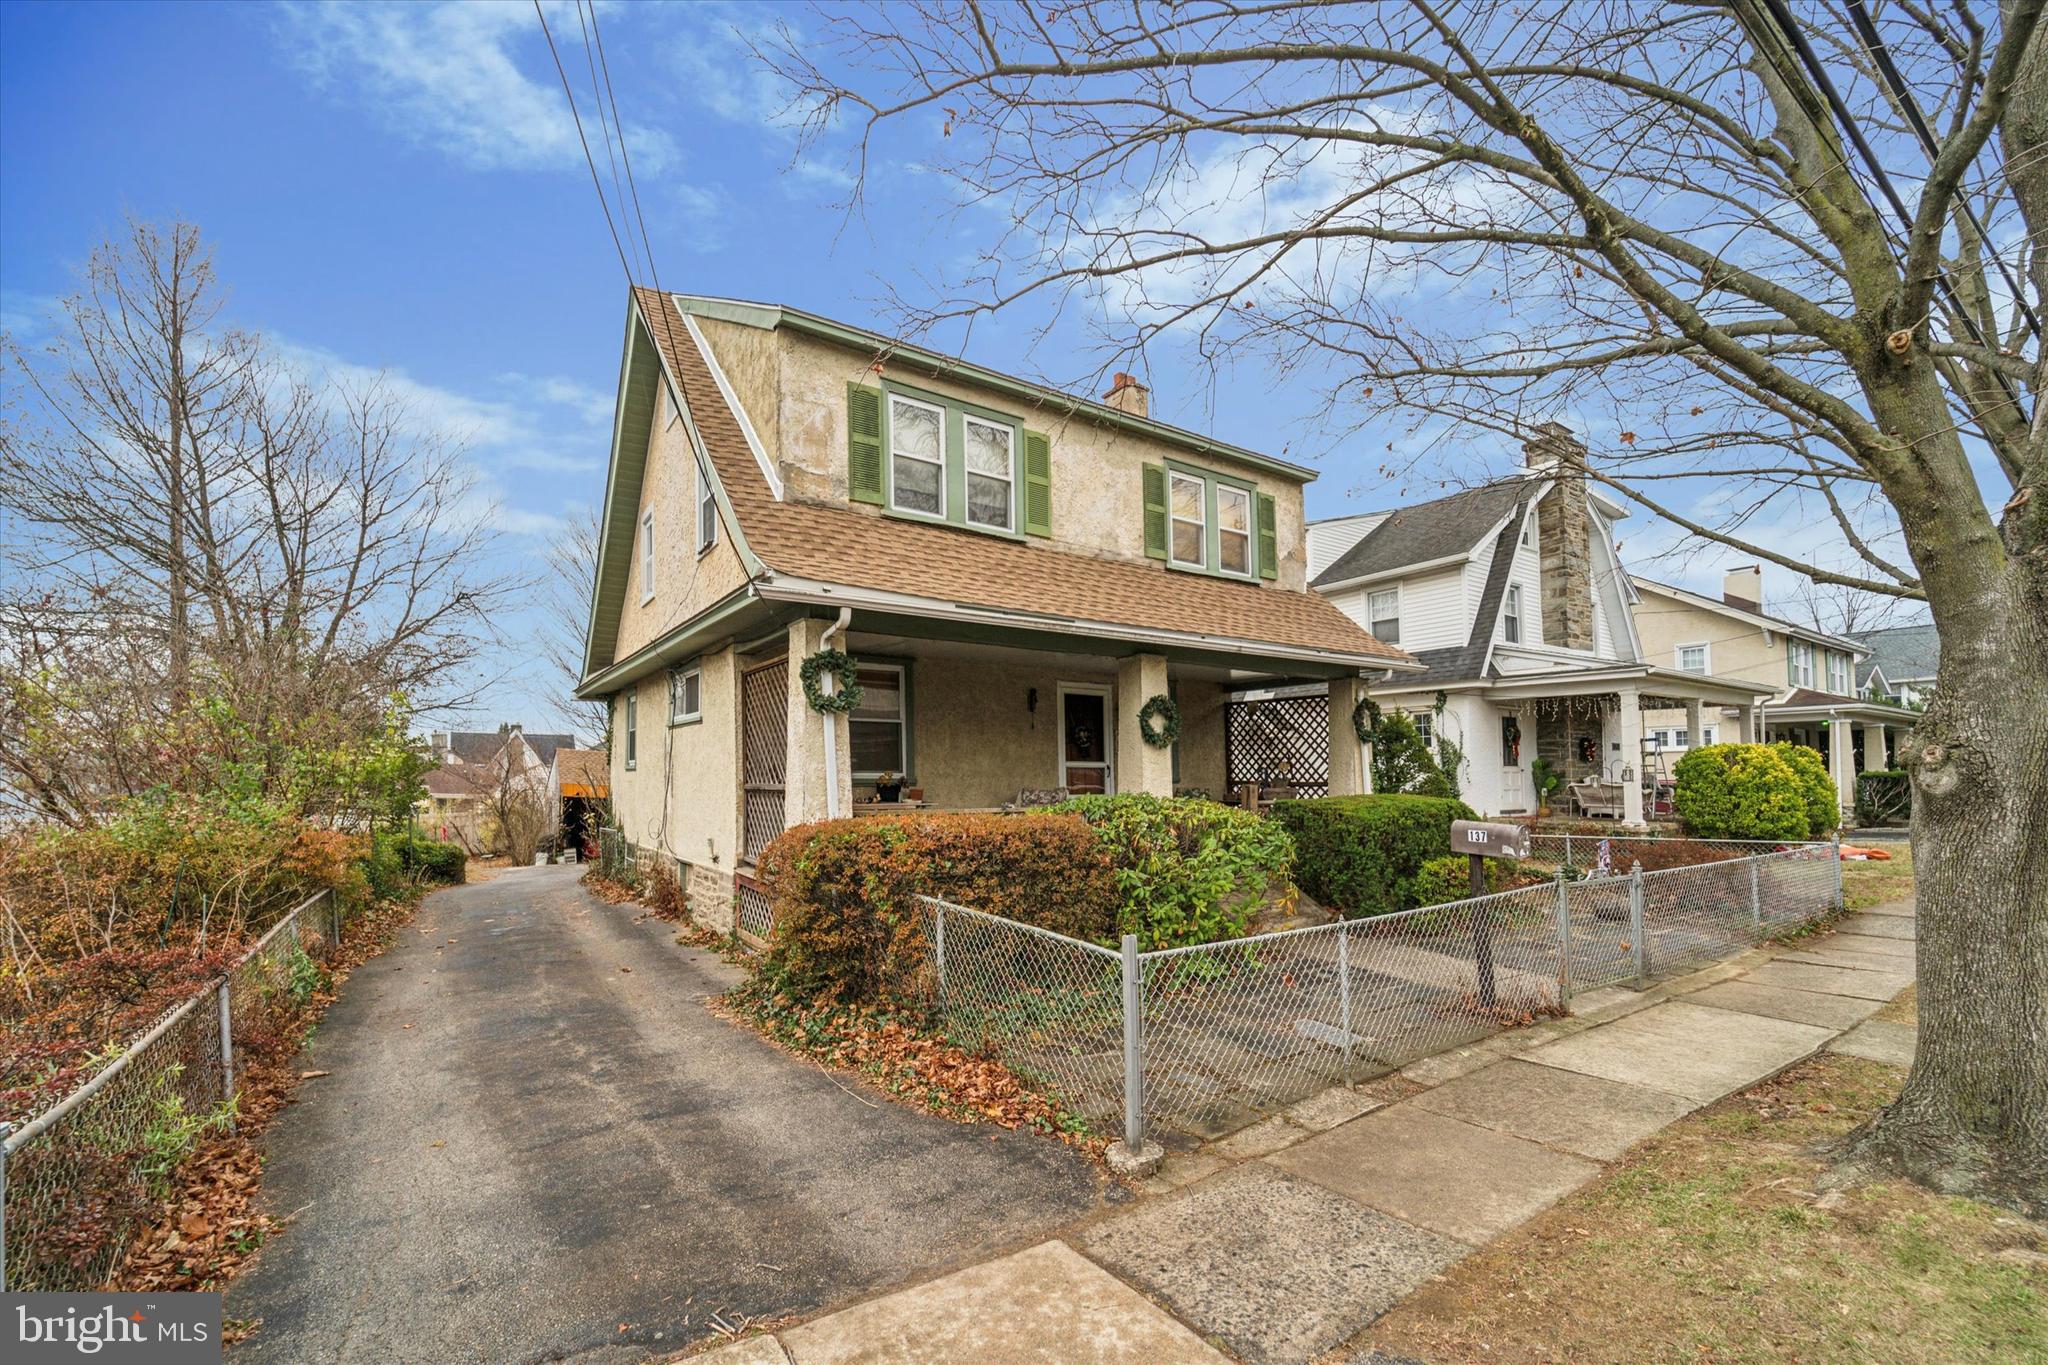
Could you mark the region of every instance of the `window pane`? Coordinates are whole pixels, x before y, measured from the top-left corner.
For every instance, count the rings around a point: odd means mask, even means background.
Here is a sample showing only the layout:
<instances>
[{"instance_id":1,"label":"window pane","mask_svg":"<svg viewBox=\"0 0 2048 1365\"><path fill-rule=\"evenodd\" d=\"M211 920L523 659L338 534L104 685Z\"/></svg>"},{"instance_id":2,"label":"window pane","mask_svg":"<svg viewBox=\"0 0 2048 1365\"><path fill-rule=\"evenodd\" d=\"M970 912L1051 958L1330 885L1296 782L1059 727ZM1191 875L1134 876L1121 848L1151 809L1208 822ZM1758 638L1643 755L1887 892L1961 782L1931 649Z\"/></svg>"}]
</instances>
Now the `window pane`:
<instances>
[{"instance_id":1,"label":"window pane","mask_svg":"<svg viewBox=\"0 0 2048 1365\"><path fill-rule=\"evenodd\" d=\"M935 409L896 398L892 399L891 420L891 436L894 451L930 461L941 459L941 413Z\"/></svg>"},{"instance_id":2,"label":"window pane","mask_svg":"<svg viewBox=\"0 0 2048 1365\"><path fill-rule=\"evenodd\" d=\"M967 482L968 503L967 511L970 521L980 525L1008 528L1011 524L1010 515L1011 483L978 473L970 473Z\"/></svg>"},{"instance_id":3,"label":"window pane","mask_svg":"<svg viewBox=\"0 0 2048 1365\"><path fill-rule=\"evenodd\" d=\"M1370 594L1369 601L1369 614L1373 619L1392 618L1397 614L1398 595L1393 591L1377 591Z\"/></svg>"},{"instance_id":4,"label":"window pane","mask_svg":"<svg viewBox=\"0 0 2048 1365\"><path fill-rule=\"evenodd\" d=\"M1010 478L1012 432L1008 428L985 424L970 418L964 422L967 468L970 472L991 475L1003 479Z\"/></svg>"},{"instance_id":5,"label":"window pane","mask_svg":"<svg viewBox=\"0 0 2048 1365\"><path fill-rule=\"evenodd\" d=\"M1240 490L1218 487L1218 512L1219 526L1227 531L1249 532L1250 526L1249 496Z\"/></svg>"},{"instance_id":6,"label":"window pane","mask_svg":"<svg viewBox=\"0 0 2048 1365\"><path fill-rule=\"evenodd\" d=\"M942 472L940 465L915 459L897 457L893 467L894 501L899 508L936 515L942 512L941 482Z\"/></svg>"},{"instance_id":7,"label":"window pane","mask_svg":"<svg viewBox=\"0 0 2048 1365\"><path fill-rule=\"evenodd\" d=\"M1172 540L1172 558L1178 562L1196 564L1203 563L1202 543L1203 529L1200 523L1192 523L1175 518L1173 523Z\"/></svg>"},{"instance_id":8,"label":"window pane","mask_svg":"<svg viewBox=\"0 0 2048 1365\"><path fill-rule=\"evenodd\" d=\"M1225 529L1220 534L1220 562L1223 569L1230 572L1249 573L1249 536L1241 532Z\"/></svg>"},{"instance_id":9,"label":"window pane","mask_svg":"<svg viewBox=\"0 0 2048 1365\"><path fill-rule=\"evenodd\" d=\"M902 715L901 675L894 669L860 669L857 675L863 693L861 701L853 713L856 718L897 719Z\"/></svg>"},{"instance_id":10,"label":"window pane","mask_svg":"<svg viewBox=\"0 0 2048 1365\"><path fill-rule=\"evenodd\" d=\"M853 771L865 773L902 772L901 738L902 728L900 722L863 720L856 714L849 722L851 761Z\"/></svg>"},{"instance_id":11,"label":"window pane","mask_svg":"<svg viewBox=\"0 0 2048 1365\"><path fill-rule=\"evenodd\" d=\"M693 672L684 677L684 702L686 714L694 716L700 712L701 690L701 675Z\"/></svg>"},{"instance_id":12,"label":"window pane","mask_svg":"<svg viewBox=\"0 0 2048 1365\"><path fill-rule=\"evenodd\" d=\"M1205 522L1203 488L1202 481L1178 475L1172 477L1171 508L1173 516L1200 523Z\"/></svg>"}]
</instances>

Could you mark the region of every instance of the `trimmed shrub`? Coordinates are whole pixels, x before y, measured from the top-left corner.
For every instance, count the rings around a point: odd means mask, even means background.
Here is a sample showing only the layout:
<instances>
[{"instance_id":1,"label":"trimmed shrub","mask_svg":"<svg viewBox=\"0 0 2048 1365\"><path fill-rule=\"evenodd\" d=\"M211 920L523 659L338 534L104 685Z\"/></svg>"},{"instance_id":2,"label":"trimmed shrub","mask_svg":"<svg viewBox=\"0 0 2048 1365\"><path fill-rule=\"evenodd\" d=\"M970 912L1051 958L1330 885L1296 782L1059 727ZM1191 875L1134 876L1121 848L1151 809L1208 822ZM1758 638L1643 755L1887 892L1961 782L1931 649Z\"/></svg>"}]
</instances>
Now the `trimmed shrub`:
<instances>
[{"instance_id":1,"label":"trimmed shrub","mask_svg":"<svg viewBox=\"0 0 2048 1365\"><path fill-rule=\"evenodd\" d=\"M459 844L436 840L408 832L399 832L378 837L390 840L403 868L425 880L451 884L460 884L466 881L467 854Z\"/></svg>"},{"instance_id":2,"label":"trimmed shrub","mask_svg":"<svg viewBox=\"0 0 2048 1365\"><path fill-rule=\"evenodd\" d=\"M785 830L761 855L760 868L773 902L774 924L770 944L756 972L775 989L796 998L850 1004L874 1001L910 985L924 960L915 895L928 894L977 910L1083 939L1105 941L1113 935L1119 898L1115 871L1098 835L1078 816L1032 813L1008 816L955 814L835 820Z\"/></svg>"},{"instance_id":3,"label":"trimmed shrub","mask_svg":"<svg viewBox=\"0 0 2048 1365\"><path fill-rule=\"evenodd\" d=\"M1808 818L1809 838L1822 838L1838 827L1842 818L1839 792L1820 754L1809 747L1780 741L1769 746L1784 758L1797 775ZM1848 726L1841 725L1837 727L1834 743L1849 743Z\"/></svg>"},{"instance_id":4,"label":"trimmed shrub","mask_svg":"<svg viewBox=\"0 0 2048 1365\"><path fill-rule=\"evenodd\" d=\"M1691 837L1775 840L1804 840L1813 832L1807 780L1781 751L1789 745L1719 744L1691 749L1675 766L1675 810Z\"/></svg>"},{"instance_id":5,"label":"trimmed shrub","mask_svg":"<svg viewBox=\"0 0 2048 1365\"><path fill-rule=\"evenodd\" d=\"M1121 897L1116 932L1137 934L1144 950L1200 944L1239 936L1270 890L1291 896L1295 848L1288 830L1248 812L1200 798L1163 798L1145 794L1076 797L1052 807L1052 811L1080 815L1096 833L1112 860Z\"/></svg>"},{"instance_id":6,"label":"trimmed shrub","mask_svg":"<svg viewBox=\"0 0 2048 1365\"><path fill-rule=\"evenodd\" d=\"M1450 825L1456 820L1477 818L1461 800L1398 793L1277 802L1272 817L1293 835L1296 849L1296 877L1306 892L1349 917L1378 915L1416 906L1415 878L1425 861L1448 853Z\"/></svg>"},{"instance_id":7,"label":"trimmed shrub","mask_svg":"<svg viewBox=\"0 0 2048 1365\"><path fill-rule=\"evenodd\" d=\"M1866 771L1857 777L1855 812L1858 823L1869 826L1906 823L1910 821L1912 800L1909 775L1902 769Z\"/></svg>"},{"instance_id":8,"label":"trimmed shrub","mask_svg":"<svg viewBox=\"0 0 2048 1365\"><path fill-rule=\"evenodd\" d=\"M1472 898L1469 856L1450 854L1426 860L1416 872L1413 885L1418 906L1430 906ZM1485 887L1488 894L1505 888L1506 878L1498 861L1488 858L1485 862Z\"/></svg>"}]
</instances>

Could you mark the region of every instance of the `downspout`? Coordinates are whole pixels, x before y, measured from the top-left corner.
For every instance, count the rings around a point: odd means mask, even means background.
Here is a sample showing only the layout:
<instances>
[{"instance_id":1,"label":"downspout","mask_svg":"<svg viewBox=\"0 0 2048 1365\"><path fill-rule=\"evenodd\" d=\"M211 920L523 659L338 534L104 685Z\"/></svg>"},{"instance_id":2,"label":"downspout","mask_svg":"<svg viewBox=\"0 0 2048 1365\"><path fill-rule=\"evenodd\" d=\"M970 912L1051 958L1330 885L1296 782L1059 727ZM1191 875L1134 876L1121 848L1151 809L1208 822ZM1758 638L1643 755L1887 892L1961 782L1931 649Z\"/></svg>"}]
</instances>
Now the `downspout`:
<instances>
[{"instance_id":1,"label":"downspout","mask_svg":"<svg viewBox=\"0 0 2048 1365\"><path fill-rule=\"evenodd\" d=\"M835 713L828 710L820 713L823 735L823 750L825 773L825 805L827 819L841 819L837 781L837 746ZM852 608L841 606L834 622L820 636L821 649L832 649L835 637L841 636L850 622ZM837 676L827 672L823 676L828 696L837 692Z\"/></svg>"}]
</instances>

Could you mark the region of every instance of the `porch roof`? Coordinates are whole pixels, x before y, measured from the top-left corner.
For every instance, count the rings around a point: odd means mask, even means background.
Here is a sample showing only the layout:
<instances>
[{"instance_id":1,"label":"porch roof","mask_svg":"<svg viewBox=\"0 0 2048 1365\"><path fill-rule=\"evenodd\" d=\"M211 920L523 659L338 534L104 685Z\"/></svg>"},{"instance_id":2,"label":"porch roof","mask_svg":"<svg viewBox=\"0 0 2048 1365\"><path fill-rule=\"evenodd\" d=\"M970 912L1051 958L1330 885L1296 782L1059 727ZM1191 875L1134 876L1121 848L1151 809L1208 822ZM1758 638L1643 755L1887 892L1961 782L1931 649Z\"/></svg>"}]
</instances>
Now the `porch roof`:
<instances>
[{"instance_id":1,"label":"porch roof","mask_svg":"<svg viewBox=\"0 0 2048 1365\"><path fill-rule=\"evenodd\" d=\"M1499 700L1525 700L1561 696L1602 695L1630 685L1646 697L1681 703L1692 701L1719 706L1739 706L1760 703L1777 688L1748 680L1705 675L1640 663L1613 661L1573 668L1437 683L1427 677L1420 679L1396 678L1374 692L1399 692L1413 687L1477 693Z\"/></svg>"},{"instance_id":2,"label":"porch roof","mask_svg":"<svg viewBox=\"0 0 2048 1365\"><path fill-rule=\"evenodd\" d=\"M1839 696L1802 688L1791 692L1785 701L1767 707L1766 723L1839 719L1860 723L1910 726L1918 722L1918 714L1909 708L1878 701Z\"/></svg>"},{"instance_id":3,"label":"porch roof","mask_svg":"<svg viewBox=\"0 0 2048 1365\"><path fill-rule=\"evenodd\" d=\"M1280 658L1316 656L1341 668L1417 669L1410 654L1376 639L1319 594L1168 571L1164 567L1053 551L967 530L876 516L847 507L788 499L771 486L754 438L671 298L653 290L637 289L634 301L710 463L761 600L822 606L850 605L897 613L970 616L980 621L1118 640L1271 653Z\"/></svg>"}]
</instances>

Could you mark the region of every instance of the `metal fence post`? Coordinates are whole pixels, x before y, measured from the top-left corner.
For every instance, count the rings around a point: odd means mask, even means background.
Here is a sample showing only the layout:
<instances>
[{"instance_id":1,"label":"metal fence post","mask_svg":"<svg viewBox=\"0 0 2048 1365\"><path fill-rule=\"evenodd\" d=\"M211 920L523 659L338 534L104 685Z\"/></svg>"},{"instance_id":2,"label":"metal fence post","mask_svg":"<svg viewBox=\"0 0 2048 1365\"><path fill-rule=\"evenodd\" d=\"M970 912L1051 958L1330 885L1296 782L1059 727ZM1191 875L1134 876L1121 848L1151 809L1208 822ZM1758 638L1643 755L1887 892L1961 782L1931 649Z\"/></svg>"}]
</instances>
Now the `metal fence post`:
<instances>
[{"instance_id":1,"label":"metal fence post","mask_svg":"<svg viewBox=\"0 0 2048 1365\"><path fill-rule=\"evenodd\" d=\"M1338 965L1340 1026L1342 1041L1344 1083L1348 1086L1352 1083L1353 1043L1351 985L1348 957L1348 921L1340 921L1338 929Z\"/></svg>"},{"instance_id":2,"label":"metal fence post","mask_svg":"<svg viewBox=\"0 0 2048 1365\"><path fill-rule=\"evenodd\" d=\"M0 1120L0 1292L4 1292L7 1286L6 1269L6 1142L14 1130L15 1124Z\"/></svg>"},{"instance_id":3,"label":"metal fence post","mask_svg":"<svg viewBox=\"0 0 2048 1365\"><path fill-rule=\"evenodd\" d=\"M331 945L336 948L340 947L342 940L342 909L333 887L325 892Z\"/></svg>"},{"instance_id":4,"label":"metal fence post","mask_svg":"<svg viewBox=\"0 0 2048 1365\"><path fill-rule=\"evenodd\" d=\"M1568 1007L1572 996L1572 944L1567 877L1561 866L1555 874L1556 912L1558 939L1558 975L1561 1007Z\"/></svg>"},{"instance_id":5,"label":"metal fence post","mask_svg":"<svg viewBox=\"0 0 2048 1365\"><path fill-rule=\"evenodd\" d=\"M946 993L946 944L945 940L946 910L943 905L935 905L935 952L937 976L937 998L940 1007L943 1011Z\"/></svg>"},{"instance_id":6,"label":"metal fence post","mask_svg":"<svg viewBox=\"0 0 2048 1365\"><path fill-rule=\"evenodd\" d=\"M1136 934L1126 933L1121 939L1124 1053L1125 1149L1135 1155L1144 1147L1144 1101L1141 1047L1142 1024L1142 990Z\"/></svg>"},{"instance_id":7,"label":"metal fence post","mask_svg":"<svg viewBox=\"0 0 2048 1365\"><path fill-rule=\"evenodd\" d=\"M1838 828L1831 835L1831 852L1833 860L1834 892L1833 907L1838 913L1846 909L1845 902L1843 879L1841 836Z\"/></svg>"},{"instance_id":8,"label":"metal fence post","mask_svg":"<svg viewBox=\"0 0 2048 1365\"><path fill-rule=\"evenodd\" d=\"M1564 864L1574 866L1572 854L1572 835L1568 830L1564 836Z\"/></svg>"},{"instance_id":9,"label":"metal fence post","mask_svg":"<svg viewBox=\"0 0 2048 1365\"><path fill-rule=\"evenodd\" d=\"M228 978L222 977L217 989L223 1091L223 1103L231 1106L235 1097L235 1084L230 994ZM233 1131L233 1121L230 1117L229 1128Z\"/></svg>"},{"instance_id":10,"label":"metal fence post","mask_svg":"<svg viewBox=\"0 0 2048 1365\"><path fill-rule=\"evenodd\" d=\"M1650 969L1650 958L1646 937L1645 914L1642 872L1639 861L1633 861L1629 879L1629 900L1630 930L1637 990L1644 989Z\"/></svg>"},{"instance_id":11,"label":"metal fence post","mask_svg":"<svg viewBox=\"0 0 2048 1365\"><path fill-rule=\"evenodd\" d=\"M1763 920L1762 916L1760 890L1760 855L1753 855L1749 860L1749 889L1753 929L1761 936Z\"/></svg>"}]
</instances>

